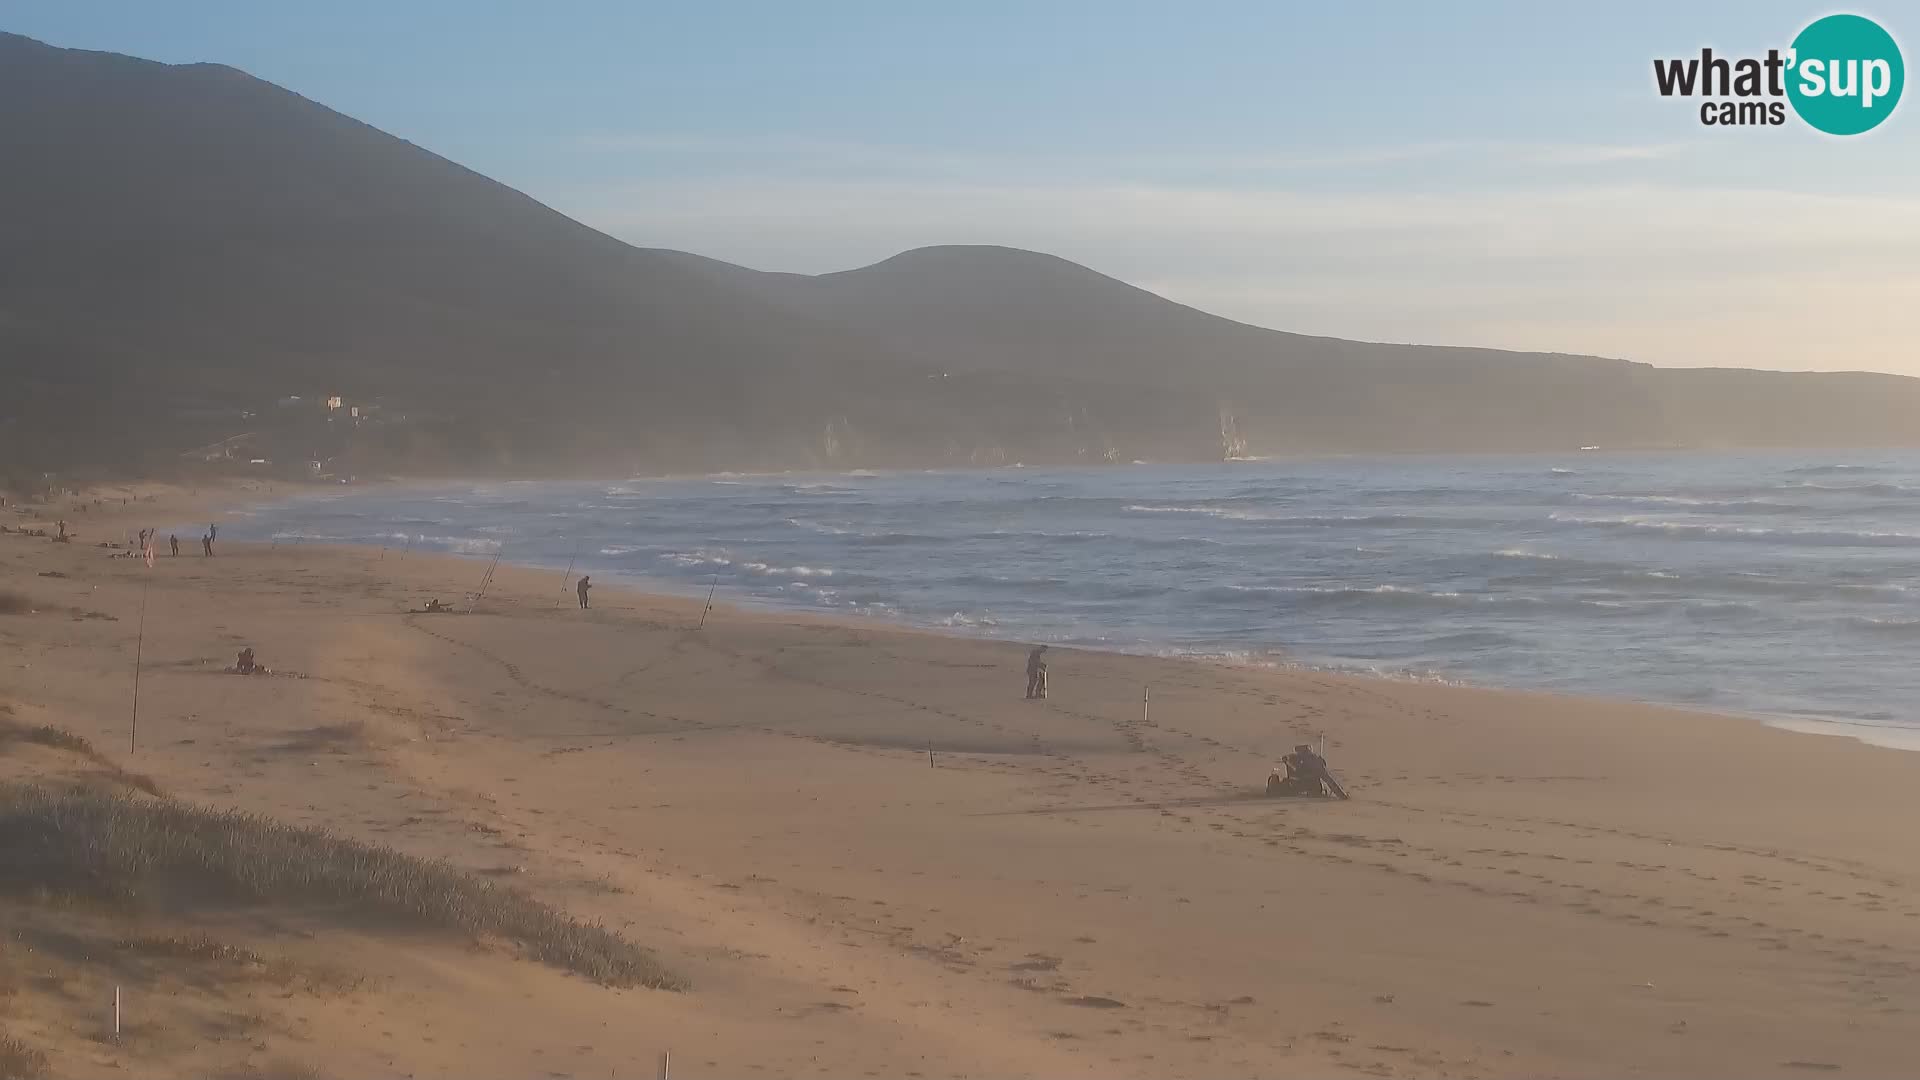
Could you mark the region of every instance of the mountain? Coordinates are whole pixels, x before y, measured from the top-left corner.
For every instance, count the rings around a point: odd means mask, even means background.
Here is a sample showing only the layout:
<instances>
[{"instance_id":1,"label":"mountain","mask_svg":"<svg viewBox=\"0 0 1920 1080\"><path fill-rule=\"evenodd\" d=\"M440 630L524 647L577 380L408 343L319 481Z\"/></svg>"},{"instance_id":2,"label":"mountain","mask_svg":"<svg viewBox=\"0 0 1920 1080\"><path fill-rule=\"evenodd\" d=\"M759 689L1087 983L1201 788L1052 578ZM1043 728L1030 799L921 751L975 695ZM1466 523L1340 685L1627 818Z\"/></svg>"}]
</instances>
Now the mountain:
<instances>
[{"instance_id":1,"label":"mountain","mask_svg":"<svg viewBox=\"0 0 1920 1080\"><path fill-rule=\"evenodd\" d=\"M883 380L898 367L878 349L675 269L670 257L629 247L444 159L235 70L205 64L175 67L0 36L0 139L10 162L0 181L0 338L8 374L112 406L116 420L151 429L141 413L173 400L256 401L294 393L395 397L431 411L474 417L474 428L508 425L529 447L551 452L575 440L670 451L684 424L703 419L714 448L774 421L809 381Z\"/></svg>"},{"instance_id":2,"label":"mountain","mask_svg":"<svg viewBox=\"0 0 1920 1080\"><path fill-rule=\"evenodd\" d=\"M1209 412L1238 433L1252 453L1554 450L1580 446L1709 448L1920 445L1920 379L1872 373L1791 373L1737 369L1664 369L1624 360L1565 354L1357 342L1263 329L1186 307L1054 256L1000 247L948 246L917 249L858 270L815 276L761 273L698 256L681 255L684 267L762 301L844 327L949 372L1009 373L1107 386L1130 386L1161 400L1182 402L1188 423Z\"/></svg>"},{"instance_id":3,"label":"mountain","mask_svg":"<svg viewBox=\"0 0 1920 1080\"><path fill-rule=\"evenodd\" d=\"M1562 449L1579 445L1914 444L1920 381L1889 376L1669 370L1592 357L1361 343L1270 331L1196 311L1053 256L1002 248L929 247L849 272L812 277L759 272L684 253L631 247L425 150L236 70L62 49L3 33L0 40L0 461L135 467L250 428L277 425L303 458L329 440L392 467L541 472L570 468L680 469L1214 459L1236 452ZM267 403L334 394L383 406L383 422L343 436L285 422Z\"/></svg>"},{"instance_id":4,"label":"mountain","mask_svg":"<svg viewBox=\"0 0 1920 1080\"><path fill-rule=\"evenodd\" d=\"M892 347L955 372L999 371L1131 386L1160 397L1191 396L1220 422L1227 417L1257 453L1304 451L1522 450L1576 445L1658 444L1669 439L1660 403L1644 383L1649 366L1591 357L1362 343L1262 329L1198 311L1052 256L1004 247L937 247L911 251L863 269L814 277L766 274L748 277L726 264L702 261L710 279L750 291L757 298L859 331Z\"/></svg>"}]
</instances>

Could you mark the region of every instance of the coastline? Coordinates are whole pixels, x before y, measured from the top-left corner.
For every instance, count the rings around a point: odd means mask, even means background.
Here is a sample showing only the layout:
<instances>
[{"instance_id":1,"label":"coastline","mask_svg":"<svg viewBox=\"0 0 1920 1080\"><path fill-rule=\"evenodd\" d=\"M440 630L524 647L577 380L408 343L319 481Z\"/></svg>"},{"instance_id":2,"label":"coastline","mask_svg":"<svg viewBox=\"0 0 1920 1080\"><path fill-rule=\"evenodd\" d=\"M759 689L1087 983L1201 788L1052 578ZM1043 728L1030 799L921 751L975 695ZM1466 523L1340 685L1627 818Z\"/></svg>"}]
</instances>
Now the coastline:
<instances>
[{"instance_id":1,"label":"coastline","mask_svg":"<svg viewBox=\"0 0 1920 1080\"><path fill-rule=\"evenodd\" d=\"M1136 657L1183 660L1282 673L1322 673L1366 679L1500 691L1536 693L1736 718L1794 733L1849 739L1885 749L1920 752L1920 729L1881 724L1866 719L1776 711L1760 706L1718 706L1646 695L1595 693L1583 690L1544 689L1471 674L1398 668L1365 662L1314 658L1309 651L1280 646L1244 651L1186 648L1167 642L1118 643L1038 639L1058 647ZM1024 638L971 622L908 617L897 613L824 610L809 602L748 595L724 585L719 598L740 610L771 615L808 615L878 630L907 630L989 641L1018 642ZM650 573L594 568L604 584L662 598L701 599L707 589ZM550 483L542 480L395 479L377 484L383 490L438 492L484 486ZM858 473L808 472L724 473L663 477L626 477L627 482L677 481L681 482L872 475L864 470ZM327 487L306 489L296 488L274 499L243 498L231 507L231 512L246 513L303 498L323 498L343 493ZM512 554L500 557L502 564L560 573L567 569L567 560ZM487 563L496 552L435 549L435 554ZM298 530L276 531L274 542L301 546L313 543ZM318 542L364 548L382 547L371 540L329 537ZM501 541L474 539L472 545L500 545ZM571 478L582 483L621 482ZM904 475L923 470L898 470Z\"/></svg>"},{"instance_id":2,"label":"coastline","mask_svg":"<svg viewBox=\"0 0 1920 1080\"><path fill-rule=\"evenodd\" d=\"M346 546L223 543L216 559L111 560L99 549L0 535L0 565L38 613L0 616L13 661L0 664L0 698L16 723L70 730L180 798L375 840L486 873L507 865L518 885L652 945L695 986L686 996L546 988L540 1006L495 978L409 970L396 989L301 1006L312 1021L270 1039L354 1073L448 1075L549 1069L552 1031L584 1046L580 1063L635 1071L665 1046L709 1075L806 1071L997 1075L1322 1075L1352 1066L1383 1075L1796 1075L1810 1061L1870 1075L1898 1073L1920 1029L1899 1003L1920 994L1920 861L1904 825L1920 808L1920 759L1844 740L1803 738L1737 717L1608 701L1058 649L1049 701L1021 701L1019 645L814 614L720 606L698 631L702 601L607 586L583 613L552 572L503 564L474 615L406 615L431 597L454 601L478 580L477 559ZM1323 738L1352 802L1296 803L1257 796L1264 775L1293 743ZM382 1037L358 1018L362 1007L431 1019L438 1042ZM128 754L127 702L146 593L138 747ZM244 646L286 678L238 679L217 673Z\"/></svg>"}]
</instances>

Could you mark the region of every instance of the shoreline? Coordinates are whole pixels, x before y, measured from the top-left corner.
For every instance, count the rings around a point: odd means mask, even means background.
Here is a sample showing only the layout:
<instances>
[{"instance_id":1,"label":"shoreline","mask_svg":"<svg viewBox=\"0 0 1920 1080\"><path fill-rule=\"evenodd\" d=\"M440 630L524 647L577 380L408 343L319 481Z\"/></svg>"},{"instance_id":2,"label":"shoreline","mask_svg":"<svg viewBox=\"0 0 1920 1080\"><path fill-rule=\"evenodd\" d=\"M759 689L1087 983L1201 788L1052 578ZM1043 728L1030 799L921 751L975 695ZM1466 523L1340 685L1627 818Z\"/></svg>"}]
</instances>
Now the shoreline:
<instances>
[{"instance_id":1,"label":"shoreline","mask_svg":"<svg viewBox=\"0 0 1920 1080\"><path fill-rule=\"evenodd\" d=\"M1566 691L1482 680L1474 676L1414 670L1386 670L1359 662L1285 657L1293 651L1282 647L1262 650L1271 660L1229 650L1207 651L1144 641L1134 646L1051 639L1043 642L1057 648L1142 658L1184 661L1272 673L1326 674L1400 684L1444 686L1487 691L1538 694L1732 718L1798 734L1848 739L1881 749L1920 753L1920 729L1838 716L1818 716L1756 708L1718 708L1693 702L1627 695ZM1028 640L975 625L842 610L741 594L730 586L715 599L740 610L773 615L804 615L871 630L898 630L964 639L1008 643ZM703 600L706 590L691 586L681 590L669 579L621 570L598 570L607 575L606 584L651 599ZM572 480L392 480L378 485L386 489L430 491L486 485L619 482L576 478ZM874 475L874 470L837 471L791 470L783 472L707 474L625 478L632 482L719 480L761 477ZM239 515L296 500L335 494L331 489L294 492L268 499L247 498L228 510ZM554 559L500 557L501 564L542 571L564 570L567 564ZM316 542L320 546L391 550L395 547L366 540L330 538ZM486 563L498 552L435 549L429 554ZM276 532L274 539L251 542L308 544L300 532ZM504 545L505 541L476 540L472 543ZM897 470L905 474L930 470Z\"/></svg>"},{"instance_id":2,"label":"shoreline","mask_svg":"<svg viewBox=\"0 0 1920 1080\"><path fill-rule=\"evenodd\" d=\"M1653 708L1677 714L1736 720L1796 734L1853 740L1873 748L1920 753L1920 730L1839 718L1712 708L1686 703L1617 695L1575 693L1477 681L1467 678L1412 672L1395 673L1329 662L1248 659L1227 654L1099 645L1071 642L1046 642L1052 650L1201 665L1280 675L1325 675L1397 685L1442 687L1496 694L1520 694L1593 703ZM964 627L886 618L721 593L716 594L713 606L764 617L793 617L858 631L915 634L964 641L1027 646L1033 641ZM642 603L702 602L702 591L666 588L663 580L618 572L604 587L597 579L594 585ZM415 555L485 565L494 557L485 553L432 550ZM355 551L384 550L369 542L327 541L289 546ZM500 565L545 573L564 568L555 562L500 559Z\"/></svg>"}]
</instances>

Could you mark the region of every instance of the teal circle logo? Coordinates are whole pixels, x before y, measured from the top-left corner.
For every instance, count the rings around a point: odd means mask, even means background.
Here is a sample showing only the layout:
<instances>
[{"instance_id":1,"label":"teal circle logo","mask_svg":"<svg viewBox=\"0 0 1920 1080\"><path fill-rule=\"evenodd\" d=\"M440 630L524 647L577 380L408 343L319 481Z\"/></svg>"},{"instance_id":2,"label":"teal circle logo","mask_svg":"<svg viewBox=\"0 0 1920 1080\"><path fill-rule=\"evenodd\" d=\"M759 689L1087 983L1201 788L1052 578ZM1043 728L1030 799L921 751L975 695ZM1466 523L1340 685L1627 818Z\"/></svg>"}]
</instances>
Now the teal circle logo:
<instances>
[{"instance_id":1,"label":"teal circle logo","mask_svg":"<svg viewBox=\"0 0 1920 1080\"><path fill-rule=\"evenodd\" d=\"M1904 85L1904 65L1898 45L1887 31L1870 19L1850 14L1836 14L1821 18L1804 28L1792 43L1787 95L1795 112L1813 128L1832 135L1862 134L1882 123L1898 104Z\"/></svg>"}]
</instances>

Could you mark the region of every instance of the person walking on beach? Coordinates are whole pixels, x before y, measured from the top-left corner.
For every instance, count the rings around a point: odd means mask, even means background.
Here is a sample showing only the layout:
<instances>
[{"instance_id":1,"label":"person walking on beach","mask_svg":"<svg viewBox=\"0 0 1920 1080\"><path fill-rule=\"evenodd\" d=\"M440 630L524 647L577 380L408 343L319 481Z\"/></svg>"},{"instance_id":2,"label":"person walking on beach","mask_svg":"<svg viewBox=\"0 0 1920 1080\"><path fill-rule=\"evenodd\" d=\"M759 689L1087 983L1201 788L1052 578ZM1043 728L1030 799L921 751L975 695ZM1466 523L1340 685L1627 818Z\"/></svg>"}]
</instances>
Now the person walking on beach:
<instances>
[{"instance_id":1,"label":"person walking on beach","mask_svg":"<svg viewBox=\"0 0 1920 1080\"><path fill-rule=\"evenodd\" d=\"M170 540L171 556L177 558L180 553L180 546L177 534L170 534Z\"/></svg>"},{"instance_id":2,"label":"person walking on beach","mask_svg":"<svg viewBox=\"0 0 1920 1080\"><path fill-rule=\"evenodd\" d=\"M213 552L212 545L213 539L211 534L203 536L202 540L203 548L203 557L213 557Z\"/></svg>"},{"instance_id":3,"label":"person walking on beach","mask_svg":"<svg viewBox=\"0 0 1920 1080\"><path fill-rule=\"evenodd\" d=\"M1047 645L1037 646L1030 652L1027 663L1027 689L1026 696L1028 700L1047 698L1047 665L1044 659L1044 654L1047 650Z\"/></svg>"},{"instance_id":4,"label":"person walking on beach","mask_svg":"<svg viewBox=\"0 0 1920 1080\"><path fill-rule=\"evenodd\" d=\"M577 590L580 608L584 610L589 607L588 594L591 586L589 576L583 575L577 584Z\"/></svg>"}]
</instances>

